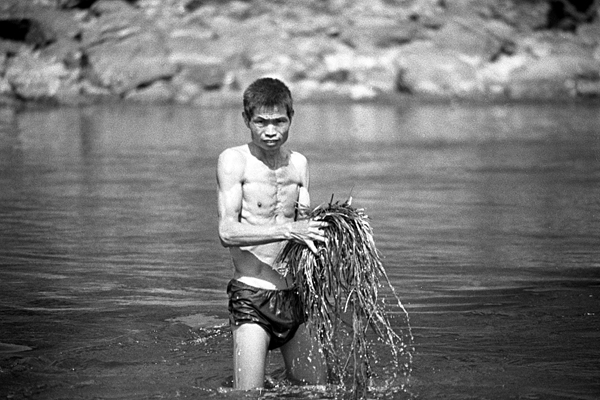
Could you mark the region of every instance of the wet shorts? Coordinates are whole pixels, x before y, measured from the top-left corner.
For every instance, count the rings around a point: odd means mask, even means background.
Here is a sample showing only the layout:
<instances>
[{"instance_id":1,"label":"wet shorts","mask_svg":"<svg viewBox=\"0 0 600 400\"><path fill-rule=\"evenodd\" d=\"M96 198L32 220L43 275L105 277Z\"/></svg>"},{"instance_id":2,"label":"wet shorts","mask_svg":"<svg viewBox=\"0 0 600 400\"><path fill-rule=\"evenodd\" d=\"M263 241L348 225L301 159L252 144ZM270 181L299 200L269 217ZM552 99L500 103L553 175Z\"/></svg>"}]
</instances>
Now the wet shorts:
<instances>
[{"instance_id":1,"label":"wet shorts","mask_svg":"<svg viewBox=\"0 0 600 400\"><path fill-rule=\"evenodd\" d=\"M263 289L254 287L234 279L228 283L227 291L229 298L229 317L231 326L239 326L246 323L254 323L260 325L270 336L269 350L279 348L292 339L298 328L305 320L303 309L297 289L293 288L278 290Z\"/></svg>"}]
</instances>

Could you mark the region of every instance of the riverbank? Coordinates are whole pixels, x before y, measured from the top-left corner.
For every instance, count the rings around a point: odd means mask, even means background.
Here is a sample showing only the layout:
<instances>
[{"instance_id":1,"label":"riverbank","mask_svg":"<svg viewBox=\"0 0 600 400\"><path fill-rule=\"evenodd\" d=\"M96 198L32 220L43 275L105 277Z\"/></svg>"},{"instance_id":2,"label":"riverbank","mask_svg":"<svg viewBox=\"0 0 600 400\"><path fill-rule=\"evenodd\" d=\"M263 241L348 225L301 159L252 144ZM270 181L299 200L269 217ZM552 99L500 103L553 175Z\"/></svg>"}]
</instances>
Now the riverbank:
<instances>
[{"instance_id":1,"label":"riverbank","mask_svg":"<svg viewBox=\"0 0 600 400\"><path fill-rule=\"evenodd\" d=\"M305 0L288 4L272 0L237 1L155 0L124 1L118 0L8 0L0 8L0 103L23 103L80 104L106 101L163 102L198 105L238 104L241 91L256 78L267 75L281 78L288 83L298 101L317 101L328 99L367 101L396 98L493 100L502 101L587 99L600 97L600 20L597 2L580 2L558 1L504 2L463 0L450 2L427 0L413 1Z\"/></svg>"}]
</instances>

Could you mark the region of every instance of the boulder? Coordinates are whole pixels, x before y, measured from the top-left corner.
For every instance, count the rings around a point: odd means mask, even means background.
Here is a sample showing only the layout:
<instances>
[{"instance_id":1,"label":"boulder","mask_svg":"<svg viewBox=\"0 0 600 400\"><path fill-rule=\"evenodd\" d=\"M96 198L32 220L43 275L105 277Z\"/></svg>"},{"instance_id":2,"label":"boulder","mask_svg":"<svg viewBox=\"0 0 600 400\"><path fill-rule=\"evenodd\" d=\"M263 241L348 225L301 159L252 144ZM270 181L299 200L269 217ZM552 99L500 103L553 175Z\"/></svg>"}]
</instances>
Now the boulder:
<instances>
[{"instance_id":1,"label":"boulder","mask_svg":"<svg viewBox=\"0 0 600 400\"><path fill-rule=\"evenodd\" d=\"M485 90L479 81L477 71L472 64L455 53L440 49L434 46L426 47L420 46L419 50L414 49L409 53L400 53L397 59L397 71L395 83L397 91L430 97L438 97L443 98L480 96Z\"/></svg>"},{"instance_id":2,"label":"boulder","mask_svg":"<svg viewBox=\"0 0 600 400\"><path fill-rule=\"evenodd\" d=\"M81 47L87 48L107 43L123 40L134 37L146 30L152 30L151 24L139 13L134 13L130 10L115 16L111 14L103 16L99 18L95 18L83 25L83 29L81 37Z\"/></svg>"},{"instance_id":3,"label":"boulder","mask_svg":"<svg viewBox=\"0 0 600 400\"><path fill-rule=\"evenodd\" d=\"M600 78L600 60L594 59L591 55L581 56L565 55L561 54L557 55L551 54L545 57L530 61L514 71L509 78L508 91L510 97L516 99L530 98L555 99L574 97L584 97L595 96Z\"/></svg>"},{"instance_id":4,"label":"boulder","mask_svg":"<svg viewBox=\"0 0 600 400\"><path fill-rule=\"evenodd\" d=\"M433 36L432 41L437 47L463 55L471 58L473 63L481 64L495 58L503 49L509 39L494 32L489 30L485 24L478 20L456 17L449 21Z\"/></svg>"},{"instance_id":5,"label":"boulder","mask_svg":"<svg viewBox=\"0 0 600 400\"><path fill-rule=\"evenodd\" d=\"M173 87L168 83L161 80L153 83L148 86L132 90L125 95L124 99L138 102L153 103L163 103L172 101L174 98Z\"/></svg>"},{"instance_id":6,"label":"boulder","mask_svg":"<svg viewBox=\"0 0 600 400\"><path fill-rule=\"evenodd\" d=\"M224 85L228 67L231 67L223 55L213 49L217 36L212 29L197 21L192 21L169 32L166 43L168 50L170 63L177 66L178 71L177 76L178 85L190 93L197 89L190 90L193 86L200 90L218 90Z\"/></svg>"},{"instance_id":7,"label":"boulder","mask_svg":"<svg viewBox=\"0 0 600 400\"><path fill-rule=\"evenodd\" d=\"M168 50L170 62L180 66L188 66L211 64L219 63L224 61L221 57L217 56L214 52L210 52L210 46L213 45L217 38L216 33L208 27L198 24L191 24L180 27L176 27L166 35L166 46Z\"/></svg>"},{"instance_id":8,"label":"boulder","mask_svg":"<svg viewBox=\"0 0 600 400\"><path fill-rule=\"evenodd\" d=\"M554 80L559 82L581 76L592 76L600 74L600 61L593 58L590 54L577 56L566 54L551 54L544 57L533 59L528 62L521 68L514 71L511 75L511 79L520 81L529 80Z\"/></svg>"},{"instance_id":9,"label":"boulder","mask_svg":"<svg viewBox=\"0 0 600 400\"><path fill-rule=\"evenodd\" d=\"M600 46L600 15L595 23L585 24L580 25L577 30L577 37L585 43L591 46Z\"/></svg>"},{"instance_id":10,"label":"boulder","mask_svg":"<svg viewBox=\"0 0 600 400\"><path fill-rule=\"evenodd\" d=\"M57 40L75 40L81 33L81 25L84 14L69 10L60 11L52 7L43 7L35 7L30 10L31 15L39 22L46 35L51 39L50 42L53 42Z\"/></svg>"},{"instance_id":11,"label":"boulder","mask_svg":"<svg viewBox=\"0 0 600 400\"><path fill-rule=\"evenodd\" d=\"M187 104L193 102L197 97L201 95L203 91L199 84L183 79L178 75L172 79L173 92L174 90L173 99L176 103Z\"/></svg>"},{"instance_id":12,"label":"boulder","mask_svg":"<svg viewBox=\"0 0 600 400\"><path fill-rule=\"evenodd\" d=\"M532 56L520 53L522 54L510 55L501 55L494 61L486 64L478 70L479 78L485 88L485 92L492 97L503 97L507 90L507 86L510 80L511 75L514 71L522 68L529 62Z\"/></svg>"},{"instance_id":13,"label":"boulder","mask_svg":"<svg viewBox=\"0 0 600 400\"><path fill-rule=\"evenodd\" d=\"M24 43L35 48L42 48L56 39L54 33L45 28L39 20L32 18L21 18L4 18L0 19L0 39Z\"/></svg>"},{"instance_id":14,"label":"boulder","mask_svg":"<svg viewBox=\"0 0 600 400\"><path fill-rule=\"evenodd\" d=\"M13 92L9 82L4 76L6 65L6 56L4 53L0 53L0 104L2 104L4 98L13 98Z\"/></svg>"},{"instance_id":15,"label":"boulder","mask_svg":"<svg viewBox=\"0 0 600 400\"><path fill-rule=\"evenodd\" d=\"M378 53L351 51L338 52L325 56L323 61L325 69L323 73L318 77L318 81L322 83L329 82L341 84L352 84L354 93L358 91L364 92L364 88L368 88L370 98L373 97L378 93L391 93L395 91L394 85L396 73L396 65L393 53L388 53L382 52Z\"/></svg>"},{"instance_id":16,"label":"boulder","mask_svg":"<svg viewBox=\"0 0 600 400\"><path fill-rule=\"evenodd\" d=\"M4 55L9 54L16 54L22 51L30 51L34 48L24 43L11 40L4 40L0 39L0 54Z\"/></svg>"},{"instance_id":17,"label":"boulder","mask_svg":"<svg viewBox=\"0 0 600 400\"><path fill-rule=\"evenodd\" d=\"M554 31L547 31L543 32L539 32L519 38L516 42L518 52L525 52L532 55L536 58L541 58L553 55L560 55L571 56L576 58L581 57L587 57L594 52L596 44L583 41L573 33Z\"/></svg>"},{"instance_id":18,"label":"boulder","mask_svg":"<svg viewBox=\"0 0 600 400\"><path fill-rule=\"evenodd\" d=\"M227 73L226 68L222 63L207 63L205 64L189 65L182 68L179 76L185 81L196 83L200 88L206 91L214 90L218 90L222 88L226 82L226 77Z\"/></svg>"},{"instance_id":19,"label":"boulder","mask_svg":"<svg viewBox=\"0 0 600 400\"><path fill-rule=\"evenodd\" d=\"M16 96L25 100L44 100L55 99L61 102L68 102L75 101L79 93L78 76L78 72L67 69L62 63L55 60L40 57L39 53L33 52L23 52L9 59L5 75L7 81L13 89Z\"/></svg>"},{"instance_id":20,"label":"boulder","mask_svg":"<svg viewBox=\"0 0 600 400\"><path fill-rule=\"evenodd\" d=\"M122 95L131 90L148 86L155 81L163 79L170 79L177 71L177 66L170 62L168 48L166 44L166 36L155 21L148 19L141 10L136 9L124 1L106 0L100 0L92 5L91 11L97 16L84 25L81 41L82 56L85 60L86 67L85 76L94 85L107 88L114 94Z\"/></svg>"},{"instance_id":21,"label":"boulder","mask_svg":"<svg viewBox=\"0 0 600 400\"><path fill-rule=\"evenodd\" d=\"M87 59L89 64L87 75L91 81L100 86L108 88L114 93L121 95L140 86L145 86L160 79L171 78L177 71L176 66L169 61L169 55L162 38L158 33L147 31L119 41L109 41L87 49Z\"/></svg>"},{"instance_id":22,"label":"boulder","mask_svg":"<svg viewBox=\"0 0 600 400\"><path fill-rule=\"evenodd\" d=\"M410 20L404 21L399 21L391 19L379 19L367 24L353 24L340 29L340 40L352 48L359 50L367 50L373 48L388 48L407 44L417 39L422 39L426 37L421 25Z\"/></svg>"},{"instance_id":23,"label":"boulder","mask_svg":"<svg viewBox=\"0 0 600 400\"><path fill-rule=\"evenodd\" d=\"M239 92L255 79L264 76L279 77L300 91L299 96L306 100L329 98L370 99L382 94L398 91L431 97L458 97L477 98L489 94L519 98L597 97L599 92L600 21L597 17L579 21L571 31L560 30L548 19L557 2L545 0L453 0L379 0L367 1L345 0L286 2L277 1L159 0L2 0L0 4L0 19L11 23L11 29L0 29L0 95L32 100L53 98L61 102L71 102L78 96L120 98L135 101L173 101L191 104L214 104L219 97L239 96Z\"/></svg>"},{"instance_id":24,"label":"boulder","mask_svg":"<svg viewBox=\"0 0 600 400\"><path fill-rule=\"evenodd\" d=\"M488 12L487 16L490 18L501 20L513 27L522 32L528 32L534 30L539 30L548 26L548 17L551 7L550 1L500 1L492 0L485 3L488 8ZM479 3L479 0L474 0L475 3Z\"/></svg>"}]
</instances>

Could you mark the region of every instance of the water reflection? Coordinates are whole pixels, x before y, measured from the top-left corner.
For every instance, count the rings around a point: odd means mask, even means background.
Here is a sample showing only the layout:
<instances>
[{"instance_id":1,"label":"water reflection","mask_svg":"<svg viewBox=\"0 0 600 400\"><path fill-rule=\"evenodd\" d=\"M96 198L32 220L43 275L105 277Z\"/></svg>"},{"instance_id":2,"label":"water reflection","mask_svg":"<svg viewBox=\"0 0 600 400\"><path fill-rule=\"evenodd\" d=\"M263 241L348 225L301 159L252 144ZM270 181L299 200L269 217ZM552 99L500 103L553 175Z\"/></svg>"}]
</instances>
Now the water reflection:
<instances>
[{"instance_id":1,"label":"water reflection","mask_svg":"<svg viewBox=\"0 0 600 400\"><path fill-rule=\"evenodd\" d=\"M589 396L600 389L590 378L599 353L600 249L600 116L595 105L524 105L406 104L395 106L379 104L297 104L289 145L307 155L311 164L311 187L313 204L353 195L357 205L367 208L390 277L411 316L417 342L413 386L421 398L461 398L465 393L492 398L501 390L505 397ZM92 381L77 397L167 397L174 392L236 397L219 391L230 376L230 344L224 324L227 316L224 289L231 273L228 256L216 239L215 164L220 150L249 140L240 109L109 105L19 112L0 108L0 314L0 339L7 344L35 349L18 357L37 379L48 380L47 397L73 397L82 375ZM32 384L13 367L15 359L0 358L0 370L12 373L0 394L16 393ZM207 331L189 332L171 321L194 321L194 329L212 329L209 342L196 343ZM136 361L135 371L109 363L125 358ZM130 383L133 374L143 388ZM148 383L161 375L160 385ZM460 382L478 382L476 388Z\"/></svg>"}]
</instances>

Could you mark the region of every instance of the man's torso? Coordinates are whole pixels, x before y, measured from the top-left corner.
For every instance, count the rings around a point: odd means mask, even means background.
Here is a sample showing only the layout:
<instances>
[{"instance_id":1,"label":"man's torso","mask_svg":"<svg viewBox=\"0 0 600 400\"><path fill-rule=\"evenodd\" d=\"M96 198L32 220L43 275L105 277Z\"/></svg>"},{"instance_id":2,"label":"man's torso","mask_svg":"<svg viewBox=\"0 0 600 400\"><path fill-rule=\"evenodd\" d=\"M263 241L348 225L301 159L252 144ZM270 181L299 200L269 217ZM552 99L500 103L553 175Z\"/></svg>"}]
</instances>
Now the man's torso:
<instances>
[{"instance_id":1,"label":"man's torso","mask_svg":"<svg viewBox=\"0 0 600 400\"><path fill-rule=\"evenodd\" d=\"M296 219L296 205L302 185L303 173L298 167L298 154L287 150L281 150L285 157L278 165L269 166L251 154L247 146L242 146L237 149L244 154L246 161L242 183L242 205L239 222L254 225L264 225L281 224ZM235 268L235 278L254 286L269 288L286 288L289 283L274 269L277 256L286 242L282 241L260 245L229 248Z\"/></svg>"}]
</instances>

